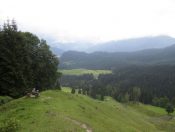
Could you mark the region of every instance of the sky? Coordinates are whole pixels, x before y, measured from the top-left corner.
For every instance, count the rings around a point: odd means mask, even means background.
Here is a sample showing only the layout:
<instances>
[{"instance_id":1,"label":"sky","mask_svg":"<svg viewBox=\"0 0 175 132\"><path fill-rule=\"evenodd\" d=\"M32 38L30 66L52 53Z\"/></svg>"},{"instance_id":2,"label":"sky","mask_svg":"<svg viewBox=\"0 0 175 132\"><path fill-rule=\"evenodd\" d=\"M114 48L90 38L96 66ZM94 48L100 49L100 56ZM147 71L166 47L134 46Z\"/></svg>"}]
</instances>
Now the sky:
<instances>
[{"instance_id":1,"label":"sky","mask_svg":"<svg viewBox=\"0 0 175 132\"><path fill-rule=\"evenodd\" d=\"M113 40L119 40L129 38L133 38L147 36L165 35L169 35L175 38L175 0L0 0L0 22L3 23L7 19L12 19L14 18L17 22L19 28L23 31L29 31L42 36L49 36L54 37L55 41L64 42L83 42L98 43L105 42Z\"/></svg>"}]
</instances>

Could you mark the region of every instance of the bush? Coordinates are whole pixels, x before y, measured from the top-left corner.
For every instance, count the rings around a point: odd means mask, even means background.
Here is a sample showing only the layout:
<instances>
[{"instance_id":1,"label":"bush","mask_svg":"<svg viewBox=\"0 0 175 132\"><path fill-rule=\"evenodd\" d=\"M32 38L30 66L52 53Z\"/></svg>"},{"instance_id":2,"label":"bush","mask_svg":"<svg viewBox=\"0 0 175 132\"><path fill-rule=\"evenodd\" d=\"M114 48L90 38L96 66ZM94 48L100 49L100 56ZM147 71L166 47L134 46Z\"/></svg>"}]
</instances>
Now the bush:
<instances>
[{"instance_id":1,"label":"bush","mask_svg":"<svg viewBox=\"0 0 175 132\"><path fill-rule=\"evenodd\" d=\"M85 89L82 89L82 94L85 95L87 94Z\"/></svg>"},{"instance_id":2,"label":"bush","mask_svg":"<svg viewBox=\"0 0 175 132\"><path fill-rule=\"evenodd\" d=\"M75 90L76 89L72 88L71 93L74 94L75 94Z\"/></svg>"},{"instance_id":3,"label":"bush","mask_svg":"<svg viewBox=\"0 0 175 132\"><path fill-rule=\"evenodd\" d=\"M0 105L2 105L12 100L14 98L12 98L8 96L0 96Z\"/></svg>"},{"instance_id":4,"label":"bush","mask_svg":"<svg viewBox=\"0 0 175 132\"><path fill-rule=\"evenodd\" d=\"M172 104L169 103L166 107L166 110L168 114L173 113L174 112L174 108Z\"/></svg>"},{"instance_id":5,"label":"bush","mask_svg":"<svg viewBox=\"0 0 175 132\"><path fill-rule=\"evenodd\" d=\"M80 88L78 91L78 94L81 94L82 92L82 90Z\"/></svg>"},{"instance_id":6,"label":"bush","mask_svg":"<svg viewBox=\"0 0 175 132\"><path fill-rule=\"evenodd\" d=\"M154 106L158 106L161 107L166 108L169 102L169 99L166 97L161 97L159 98L155 97L154 99L153 97L152 103Z\"/></svg>"},{"instance_id":7,"label":"bush","mask_svg":"<svg viewBox=\"0 0 175 132\"><path fill-rule=\"evenodd\" d=\"M0 132L17 132L17 129L18 131L20 127L19 122L19 121L14 118L12 118L4 120L1 126L0 127Z\"/></svg>"}]
</instances>

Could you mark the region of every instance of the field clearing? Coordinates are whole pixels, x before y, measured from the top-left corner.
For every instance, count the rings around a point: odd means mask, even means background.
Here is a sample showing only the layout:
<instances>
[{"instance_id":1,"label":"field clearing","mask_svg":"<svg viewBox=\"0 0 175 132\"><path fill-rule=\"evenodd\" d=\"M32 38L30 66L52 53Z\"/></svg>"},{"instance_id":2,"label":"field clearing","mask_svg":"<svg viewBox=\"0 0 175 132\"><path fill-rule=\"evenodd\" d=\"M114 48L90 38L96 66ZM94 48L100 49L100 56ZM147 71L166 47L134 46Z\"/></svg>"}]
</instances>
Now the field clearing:
<instances>
[{"instance_id":1,"label":"field clearing","mask_svg":"<svg viewBox=\"0 0 175 132\"><path fill-rule=\"evenodd\" d=\"M62 87L61 89L62 91L67 93L71 93L71 88L69 87Z\"/></svg>"},{"instance_id":2,"label":"field clearing","mask_svg":"<svg viewBox=\"0 0 175 132\"><path fill-rule=\"evenodd\" d=\"M101 74L110 74L113 72L109 70L94 70L82 69L78 69L64 70L65 69L59 71L63 73L63 75L78 75L89 74L93 74L95 78L96 77L97 77Z\"/></svg>"}]
</instances>

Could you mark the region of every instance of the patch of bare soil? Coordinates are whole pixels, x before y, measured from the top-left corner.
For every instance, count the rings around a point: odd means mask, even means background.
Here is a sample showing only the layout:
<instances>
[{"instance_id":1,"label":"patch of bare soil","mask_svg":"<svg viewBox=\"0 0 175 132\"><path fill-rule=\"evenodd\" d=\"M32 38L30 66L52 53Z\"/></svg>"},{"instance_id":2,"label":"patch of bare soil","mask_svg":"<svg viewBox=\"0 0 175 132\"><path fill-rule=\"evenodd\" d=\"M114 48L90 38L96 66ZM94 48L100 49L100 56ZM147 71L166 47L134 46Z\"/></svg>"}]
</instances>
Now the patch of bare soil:
<instances>
[{"instance_id":1,"label":"patch of bare soil","mask_svg":"<svg viewBox=\"0 0 175 132\"><path fill-rule=\"evenodd\" d=\"M82 123L76 120L72 119L68 117L65 117L65 119L70 121L77 125L86 130L86 132L93 132L91 128L84 123Z\"/></svg>"}]
</instances>

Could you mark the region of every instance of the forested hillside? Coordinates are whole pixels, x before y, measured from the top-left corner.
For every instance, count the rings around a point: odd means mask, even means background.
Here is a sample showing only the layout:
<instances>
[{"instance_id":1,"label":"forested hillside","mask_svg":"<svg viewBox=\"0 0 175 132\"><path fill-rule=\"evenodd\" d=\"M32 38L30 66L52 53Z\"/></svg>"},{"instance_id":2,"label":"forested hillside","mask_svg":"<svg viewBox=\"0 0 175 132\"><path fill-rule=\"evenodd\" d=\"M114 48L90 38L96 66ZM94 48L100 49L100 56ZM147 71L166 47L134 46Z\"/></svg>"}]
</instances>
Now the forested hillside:
<instances>
[{"instance_id":1,"label":"forested hillside","mask_svg":"<svg viewBox=\"0 0 175 132\"><path fill-rule=\"evenodd\" d=\"M139 89L139 93L137 101L144 102L142 103L150 104L163 107L166 107L167 103L171 102L174 106L175 104L175 99L174 95L175 91L174 85L175 86L174 80L175 76L175 66L148 66L150 67L138 66L140 67L132 66L134 67L129 67L118 70L118 69L113 71L113 74L107 74L99 75L97 80L94 78L92 74L86 74L78 76L74 75L63 75L62 79L61 80L61 84L64 86L70 86L74 88L75 89L81 89L83 93L87 93L90 96L94 98L99 98L103 100L104 95L105 96L111 96L117 100L122 102L133 101L135 100L133 96L133 89L135 88ZM162 104L159 99L164 100L164 103Z\"/></svg>"},{"instance_id":2,"label":"forested hillside","mask_svg":"<svg viewBox=\"0 0 175 132\"><path fill-rule=\"evenodd\" d=\"M134 52L117 52L113 53L101 52L88 53L82 52L70 51L66 52L61 56L60 60L61 62L60 67L63 68L69 69L76 68L98 69L109 69L125 67L132 65L163 65L167 64L174 65L175 63L175 57L174 59L175 53L175 45L174 45L161 49L152 49Z\"/></svg>"}]
</instances>

